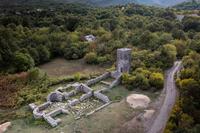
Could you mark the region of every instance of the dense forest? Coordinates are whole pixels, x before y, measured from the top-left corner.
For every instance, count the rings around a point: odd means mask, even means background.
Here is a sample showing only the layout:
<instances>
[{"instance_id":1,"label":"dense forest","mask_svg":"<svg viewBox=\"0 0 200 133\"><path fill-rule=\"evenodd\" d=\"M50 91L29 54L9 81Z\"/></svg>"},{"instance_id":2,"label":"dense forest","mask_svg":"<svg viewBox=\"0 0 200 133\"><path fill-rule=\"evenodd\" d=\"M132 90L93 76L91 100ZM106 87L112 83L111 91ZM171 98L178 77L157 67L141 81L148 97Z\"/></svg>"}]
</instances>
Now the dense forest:
<instances>
[{"instance_id":1,"label":"dense forest","mask_svg":"<svg viewBox=\"0 0 200 133\"><path fill-rule=\"evenodd\" d=\"M46 62L58 56L68 59L77 59L86 57L88 63L106 63L114 60L112 55L115 53L116 48L127 46L135 48L134 58L147 58L146 61L138 62L133 63L133 69L142 66L159 68L164 69L171 66L176 57L176 48L178 44L188 40L193 35L200 30L198 18L187 17L181 22L177 21L175 14L171 11L157 8L134 5L122 6L107 8L97 8L72 5L57 5L57 7L51 6L38 8L32 7L26 7L2 8L0 21L1 27L0 35L1 47L0 55L1 71L11 73L25 71L33 67ZM98 38L94 43L89 43L83 39L86 34L93 34ZM185 53L181 50L177 49L178 58L181 58ZM93 61L89 61L93 56ZM139 56L144 55L144 57Z\"/></svg>"},{"instance_id":2,"label":"dense forest","mask_svg":"<svg viewBox=\"0 0 200 133\"><path fill-rule=\"evenodd\" d=\"M183 10L199 10L200 8L200 1L191 0L193 1L189 2L184 2L174 6L174 8L180 9Z\"/></svg>"},{"instance_id":3,"label":"dense forest","mask_svg":"<svg viewBox=\"0 0 200 133\"><path fill-rule=\"evenodd\" d=\"M0 97L0 107L11 108L15 108L25 104L33 102L37 99L41 99L42 95L47 93L47 86L52 84L44 73L41 77L38 69L34 68L39 65L48 62L57 57L62 57L68 60L74 60L83 58L87 64L102 65L109 64L114 66L116 51L117 48L127 47L132 48L132 59L131 74L124 74L122 83L129 89L139 88L145 90L149 89L156 90L162 89L164 80L163 74L165 70L172 66L175 60L179 60L183 59L183 68L176 83L180 91L180 97L170 119L166 132L191 132L198 133L200 130L199 125L200 121L199 114L200 103L199 99L200 83L199 79L200 55L200 18L193 16L187 16L181 21L177 20L176 15L176 10L172 9L165 9L131 4L123 6L117 6L105 8L100 8L71 4L48 4L50 5L32 6L22 6L4 7L0 8L0 70L1 74L0 79L0 90L6 94L10 89L15 90L16 94L11 100L9 96ZM89 42L84 39L85 35L93 34L97 39L93 42ZM86 77L76 77L67 80L79 80Z\"/></svg>"},{"instance_id":4,"label":"dense forest","mask_svg":"<svg viewBox=\"0 0 200 133\"><path fill-rule=\"evenodd\" d=\"M116 5L122 5L134 3L141 4L150 5L155 6L166 7L178 4L185 1L189 1L187 0L8 0L1 0L0 3L0 5L7 5L5 6L12 5L37 5L53 3L55 4L56 3L74 3L85 4L95 6L102 7L106 7ZM189 0L191 1L193 0Z\"/></svg>"}]
</instances>

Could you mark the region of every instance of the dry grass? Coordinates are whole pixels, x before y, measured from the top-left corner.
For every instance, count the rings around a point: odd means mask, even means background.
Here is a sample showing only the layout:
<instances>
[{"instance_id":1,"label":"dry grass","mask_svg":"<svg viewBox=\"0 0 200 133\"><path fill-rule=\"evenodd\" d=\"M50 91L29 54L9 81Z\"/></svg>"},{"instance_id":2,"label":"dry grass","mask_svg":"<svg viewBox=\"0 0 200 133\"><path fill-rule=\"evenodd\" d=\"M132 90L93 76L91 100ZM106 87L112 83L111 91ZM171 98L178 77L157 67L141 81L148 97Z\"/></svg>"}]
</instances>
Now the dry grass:
<instances>
[{"instance_id":1,"label":"dry grass","mask_svg":"<svg viewBox=\"0 0 200 133\"><path fill-rule=\"evenodd\" d=\"M50 77L54 77L67 76L72 75L76 73L87 74L87 75L96 73L100 73L105 72L106 68L104 67L93 65L89 65L85 63L83 59L79 60L67 60L60 58L56 58L58 59L55 59L50 62L40 66L39 67L42 71L46 72Z\"/></svg>"},{"instance_id":2,"label":"dry grass","mask_svg":"<svg viewBox=\"0 0 200 133\"><path fill-rule=\"evenodd\" d=\"M18 91L20 91L20 90L23 86L23 82L26 81L27 77L27 73L19 73L21 74L7 75L3 76L5 75L0 76L0 95L1 93L0 98L0 108L11 108L15 107L17 100L16 100L18 95Z\"/></svg>"}]
</instances>

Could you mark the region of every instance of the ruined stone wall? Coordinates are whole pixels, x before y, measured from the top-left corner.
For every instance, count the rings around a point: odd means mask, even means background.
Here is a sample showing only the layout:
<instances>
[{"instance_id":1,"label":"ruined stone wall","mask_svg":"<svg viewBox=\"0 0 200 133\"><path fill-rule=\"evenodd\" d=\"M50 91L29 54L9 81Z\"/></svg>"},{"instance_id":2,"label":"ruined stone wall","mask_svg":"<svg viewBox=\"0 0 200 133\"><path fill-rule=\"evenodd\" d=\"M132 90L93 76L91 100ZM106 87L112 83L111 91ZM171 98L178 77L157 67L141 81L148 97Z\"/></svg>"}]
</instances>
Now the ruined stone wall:
<instances>
[{"instance_id":1,"label":"ruined stone wall","mask_svg":"<svg viewBox=\"0 0 200 133\"><path fill-rule=\"evenodd\" d=\"M42 117L44 114L42 110L44 110L50 106L51 104L51 102L47 101L49 102L46 102L43 104L39 106L34 108L33 113L35 119L39 119L42 118Z\"/></svg>"},{"instance_id":2,"label":"ruined stone wall","mask_svg":"<svg viewBox=\"0 0 200 133\"><path fill-rule=\"evenodd\" d=\"M93 90L91 88L84 84L81 84L80 88L80 92L81 91L85 93L91 92Z\"/></svg>"},{"instance_id":3,"label":"ruined stone wall","mask_svg":"<svg viewBox=\"0 0 200 133\"><path fill-rule=\"evenodd\" d=\"M105 103L106 103L110 102L109 98L105 95L101 93L97 92L94 92L94 96L99 99L101 100Z\"/></svg>"},{"instance_id":4,"label":"ruined stone wall","mask_svg":"<svg viewBox=\"0 0 200 133\"><path fill-rule=\"evenodd\" d=\"M69 101L69 105L71 106L75 106L75 105L80 103L81 102L77 99L73 99L75 100Z\"/></svg>"},{"instance_id":5,"label":"ruined stone wall","mask_svg":"<svg viewBox=\"0 0 200 133\"><path fill-rule=\"evenodd\" d=\"M98 78L92 79L86 82L86 86L87 84L89 86L99 82L104 79L108 78L110 76L110 72L106 72L106 73L102 75L97 77Z\"/></svg>"},{"instance_id":6,"label":"ruined stone wall","mask_svg":"<svg viewBox=\"0 0 200 133\"><path fill-rule=\"evenodd\" d=\"M117 71L112 71L111 73L111 77L114 78L118 78L119 77L121 73Z\"/></svg>"},{"instance_id":7,"label":"ruined stone wall","mask_svg":"<svg viewBox=\"0 0 200 133\"><path fill-rule=\"evenodd\" d=\"M79 100L82 102L83 101L93 96L93 92L91 91L92 92L88 92L88 93L81 96Z\"/></svg>"},{"instance_id":8,"label":"ruined stone wall","mask_svg":"<svg viewBox=\"0 0 200 133\"><path fill-rule=\"evenodd\" d=\"M110 88L112 88L120 84L121 80L121 75L123 74L120 74L118 78L114 81L112 83L109 87Z\"/></svg>"}]
</instances>

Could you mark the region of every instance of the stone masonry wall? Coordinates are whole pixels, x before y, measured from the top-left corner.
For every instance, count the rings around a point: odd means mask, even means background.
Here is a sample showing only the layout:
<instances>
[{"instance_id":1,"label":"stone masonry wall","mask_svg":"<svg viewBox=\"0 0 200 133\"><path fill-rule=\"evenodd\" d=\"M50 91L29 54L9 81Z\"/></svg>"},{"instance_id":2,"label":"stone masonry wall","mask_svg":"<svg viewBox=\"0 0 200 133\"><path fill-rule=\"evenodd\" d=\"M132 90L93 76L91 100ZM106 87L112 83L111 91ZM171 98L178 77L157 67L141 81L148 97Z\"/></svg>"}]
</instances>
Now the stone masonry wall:
<instances>
[{"instance_id":1,"label":"stone masonry wall","mask_svg":"<svg viewBox=\"0 0 200 133\"><path fill-rule=\"evenodd\" d=\"M106 72L106 73L94 79L92 79L86 82L86 86L87 84L89 86L99 82L104 79L109 77L110 76L110 72Z\"/></svg>"}]
</instances>

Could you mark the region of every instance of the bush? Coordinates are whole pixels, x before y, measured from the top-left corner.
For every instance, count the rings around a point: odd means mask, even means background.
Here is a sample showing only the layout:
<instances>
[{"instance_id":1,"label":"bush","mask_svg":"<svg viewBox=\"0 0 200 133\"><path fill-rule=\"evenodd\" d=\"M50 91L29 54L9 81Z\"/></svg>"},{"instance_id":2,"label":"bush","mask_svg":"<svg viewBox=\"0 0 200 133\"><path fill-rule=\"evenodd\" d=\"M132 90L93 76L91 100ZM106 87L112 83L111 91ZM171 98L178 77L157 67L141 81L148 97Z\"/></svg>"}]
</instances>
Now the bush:
<instances>
[{"instance_id":1,"label":"bush","mask_svg":"<svg viewBox=\"0 0 200 133\"><path fill-rule=\"evenodd\" d=\"M107 62L108 62L108 60L106 56L100 56L102 57L98 57L97 61L99 64L103 64Z\"/></svg>"},{"instance_id":2,"label":"bush","mask_svg":"<svg viewBox=\"0 0 200 133\"><path fill-rule=\"evenodd\" d=\"M84 58L86 62L86 63L91 64L97 64L98 63L97 54L93 52L91 52L87 54L86 55Z\"/></svg>"},{"instance_id":3,"label":"bush","mask_svg":"<svg viewBox=\"0 0 200 133\"><path fill-rule=\"evenodd\" d=\"M33 68L28 71L29 77L28 75L29 81L32 81L38 79L38 78L40 74L40 70L37 68Z\"/></svg>"},{"instance_id":4,"label":"bush","mask_svg":"<svg viewBox=\"0 0 200 133\"><path fill-rule=\"evenodd\" d=\"M26 53L16 52L15 54L14 61L15 67L17 72L26 71L31 68L35 65L34 62L33 58L28 54Z\"/></svg>"},{"instance_id":5,"label":"bush","mask_svg":"<svg viewBox=\"0 0 200 133\"><path fill-rule=\"evenodd\" d=\"M80 82L81 77L80 73L76 73L74 76L74 81L78 82L79 80Z\"/></svg>"},{"instance_id":6,"label":"bush","mask_svg":"<svg viewBox=\"0 0 200 133\"><path fill-rule=\"evenodd\" d=\"M148 89L149 85L149 82L147 78L142 74L137 74L135 79L133 83L133 84L136 88L145 89L145 90Z\"/></svg>"},{"instance_id":7,"label":"bush","mask_svg":"<svg viewBox=\"0 0 200 133\"><path fill-rule=\"evenodd\" d=\"M69 60L74 59L79 59L84 57L87 51L87 48L88 44L86 43L71 43L73 44L68 44L64 47L63 51L64 55L64 58Z\"/></svg>"},{"instance_id":8,"label":"bush","mask_svg":"<svg viewBox=\"0 0 200 133\"><path fill-rule=\"evenodd\" d=\"M49 61L50 59L50 52L47 48L46 46L41 45L37 48L38 54L39 52L39 56L40 62L41 64Z\"/></svg>"},{"instance_id":9,"label":"bush","mask_svg":"<svg viewBox=\"0 0 200 133\"><path fill-rule=\"evenodd\" d=\"M162 89L164 84L164 78L162 74L160 73L153 73L150 75L149 82L152 88L153 87L157 89Z\"/></svg>"},{"instance_id":10,"label":"bush","mask_svg":"<svg viewBox=\"0 0 200 133\"><path fill-rule=\"evenodd\" d=\"M137 89L137 88L144 89L148 89L149 85L149 82L147 78L142 74L136 74L136 76L134 76L127 74L123 74L122 79L122 84L123 84L128 88L126 89L133 90L134 88Z\"/></svg>"}]
</instances>

